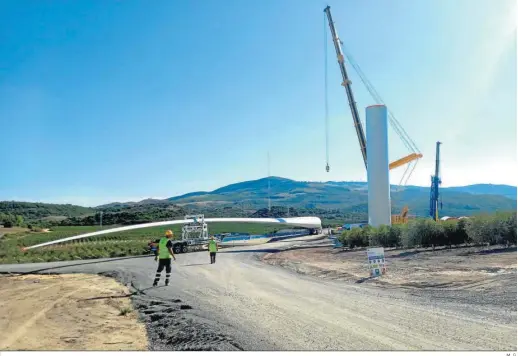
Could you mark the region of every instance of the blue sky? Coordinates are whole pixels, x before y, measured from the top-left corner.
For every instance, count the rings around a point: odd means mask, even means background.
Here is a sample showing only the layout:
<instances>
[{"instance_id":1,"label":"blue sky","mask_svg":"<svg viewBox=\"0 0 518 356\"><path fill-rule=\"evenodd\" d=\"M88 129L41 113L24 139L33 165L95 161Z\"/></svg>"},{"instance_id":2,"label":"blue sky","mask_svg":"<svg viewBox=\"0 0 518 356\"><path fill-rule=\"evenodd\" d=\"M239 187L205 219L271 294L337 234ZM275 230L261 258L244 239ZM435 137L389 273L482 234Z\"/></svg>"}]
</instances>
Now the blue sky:
<instances>
[{"instance_id":1,"label":"blue sky","mask_svg":"<svg viewBox=\"0 0 518 356\"><path fill-rule=\"evenodd\" d=\"M299 180L365 180L366 174L332 46L329 41L330 173L325 173L324 78L324 1L295 0L83 1L12 1L0 2L0 149L3 153L0 175L0 200L22 200L91 205L153 197L162 198L197 190L209 190L238 181L267 176L267 151L271 157L271 174ZM513 0L428 0L342 1L329 1L339 35L379 93L424 155L408 184L428 185L433 171L435 141L443 141L443 181L445 186L485 183L516 184L516 6ZM348 67L362 120L367 106L375 103L350 66ZM390 160L408 154L393 131L389 132ZM397 184L404 169L391 172L391 181Z\"/></svg>"}]
</instances>

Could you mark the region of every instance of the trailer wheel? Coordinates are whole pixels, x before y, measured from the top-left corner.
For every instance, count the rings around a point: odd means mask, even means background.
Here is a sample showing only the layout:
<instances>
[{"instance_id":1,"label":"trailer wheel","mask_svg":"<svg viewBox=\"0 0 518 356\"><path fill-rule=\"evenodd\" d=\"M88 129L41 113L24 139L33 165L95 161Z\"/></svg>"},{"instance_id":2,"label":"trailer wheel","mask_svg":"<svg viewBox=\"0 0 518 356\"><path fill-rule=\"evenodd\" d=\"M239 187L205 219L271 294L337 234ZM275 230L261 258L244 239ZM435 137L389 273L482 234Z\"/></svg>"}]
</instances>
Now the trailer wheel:
<instances>
[{"instance_id":1,"label":"trailer wheel","mask_svg":"<svg viewBox=\"0 0 518 356\"><path fill-rule=\"evenodd\" d=\"M174 253L176 254L180 254L181 252L181 246L179 245L174 245L173 250Z\"/></svg>"},{"instance_id":2,"label":"trailer wheel","mask_svg":"<svg viewBox=\"0 0 518 356\"><path fill-rule=\"evenodd\" d=\"M183 253L187 253L188 250L187 245L183 245L181 248L181 252Z\"/></svg>"}]
</instances>

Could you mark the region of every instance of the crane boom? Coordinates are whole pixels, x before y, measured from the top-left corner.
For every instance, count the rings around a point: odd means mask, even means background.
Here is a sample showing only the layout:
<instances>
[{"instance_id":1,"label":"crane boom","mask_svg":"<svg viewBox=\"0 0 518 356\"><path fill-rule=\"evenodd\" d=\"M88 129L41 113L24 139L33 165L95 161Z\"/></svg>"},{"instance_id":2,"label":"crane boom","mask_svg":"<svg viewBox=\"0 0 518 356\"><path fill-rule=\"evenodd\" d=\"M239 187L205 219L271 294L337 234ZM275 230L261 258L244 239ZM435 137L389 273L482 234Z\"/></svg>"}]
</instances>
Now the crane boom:
<instances>
[{"instance_id":1,"label":"crane boom","mask_svg":"<svg viewBox=\"0 0 518 356\"><path fill-rule=\"evenodd\" d=\"M413 153L408 155L389 164L389 170L391 170L399 167L403 165L411 162L418 159L422 158L423 155L419 153Z\"/></svg>"},{"instance_id":2,"label":"crane boom","mask_svg":"<svg viewBox=\"0 0 518 356\"><path fill-rule=\"evenodd\" d=\"M436 156L435 175L431 179L430 203L430 208L429 215L437 222L439 218L439 185L442 183L440 177L440 148L441 142L438 141L436 144Z\"/></svg>"},{"instance_id":3,"label":"crane boom","mask_svg":"<svg viewBox=\"0 0 518 356\"><path fill-rule=\"evenodd\" d=\"M327 6L324 10L327 16L328 22L336 52L337 58L343 81L341 85L345 88L358 139L365 166L367 169L367 145L362 123L361 122L351 86L351 82L348 77L347 71L345 65L345 60L343 51L341 46L341 42L336 31L330 10L330 6ZM389 164L389 170L394 169L418 159L422 158L422 154L413 152L409 155L395 161ZM326 166L326 170L329 171L328 166Z\"/></svg>"},{"instance_id":4,"label":"crane boom","mask_svg":"<svg viewBox=\"0 0 518 356\"><path fill-rule=\"evenodd\" d=\"M327 16L332 37L336 52L338 62L343 80L342 84L345 88L354 122L365 166L367 169L367 159L366 140L365 136L356 105L351 87L351 82L348 77L344 61L344 57L340 41L333 22L330 10L330 6L327 6L324 10Z\"/></svg>"}]
</instances>

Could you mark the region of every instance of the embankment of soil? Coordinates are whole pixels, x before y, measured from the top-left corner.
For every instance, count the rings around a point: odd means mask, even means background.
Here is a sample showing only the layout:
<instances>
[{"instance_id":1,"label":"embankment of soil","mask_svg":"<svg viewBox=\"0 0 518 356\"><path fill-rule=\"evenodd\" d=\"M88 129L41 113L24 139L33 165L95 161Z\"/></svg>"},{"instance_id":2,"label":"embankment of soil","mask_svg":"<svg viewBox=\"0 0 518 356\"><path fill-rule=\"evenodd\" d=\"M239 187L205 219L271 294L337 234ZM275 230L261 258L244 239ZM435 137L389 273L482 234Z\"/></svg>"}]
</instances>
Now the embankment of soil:
<instances>
[{"instance_id":1,"label":"embankment of soil","mask_svg":"<svg viewBox=\"0 0 518 356\"><path fill-rule=\"evenodd\" d=\"M74 274L72 275L48 275L0 276L0 307L2 311L0 315L0 350L86 350L99 351L132 350L139 351L148 349L148 345L145 326L138 321L138 315L132 308L129 298L110 298L114 296L123 296L128 294L129 290L110 278L94 275Z\"/></svg>"},{"instance_id":2,"label":"embankment of soil","mask_svg":"<svg viewBox=\"0 0 518 356\"><path fill-rule=\"evenodd\" d=\"M268 253L260 258L268 264L284 267L296 272L322 278L341 280L348 282L363 283L389 288L401 288L413 290L452 290L490 293L496 303L503 298L516 311L516 266L517 256L516 247L507 248L500 246L488 249L480 247L471 247L435 250L385 250L387 273L380 277L370 279L366 251L337 249L329 246L317 246L312 248L300 248L294 247L275 253Z\"/></svg>"}]
</instances>

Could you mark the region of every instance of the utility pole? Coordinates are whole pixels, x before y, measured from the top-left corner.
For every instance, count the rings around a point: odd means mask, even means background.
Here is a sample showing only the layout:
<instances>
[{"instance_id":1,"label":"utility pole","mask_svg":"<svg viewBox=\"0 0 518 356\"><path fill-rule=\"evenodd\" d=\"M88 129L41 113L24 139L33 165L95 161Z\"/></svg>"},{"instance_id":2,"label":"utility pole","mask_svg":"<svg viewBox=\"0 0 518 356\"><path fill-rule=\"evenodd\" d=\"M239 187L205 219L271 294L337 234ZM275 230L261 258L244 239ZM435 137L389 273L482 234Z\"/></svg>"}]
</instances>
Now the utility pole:
<instances>
[{"instance_id":1,"label":"utility pole","mask_svg":"<svg viewBox=\"0 0 518 356\"><path fill-rule=\"evenodd\" d=\"M101 210L100 215L100 226L102 229L102 217L103 213Z\"/></svg>"},{"instance_id":2,"label":"utility pole","mask_svg":"<svg viewBox=\"0 0 518 356\"><path fill-rule=\"evenodd\" d=\"M268 208L269 216L271 213L271 208L270 191L270 155L268 150L267 155L268 175Z\"/></svg>"}]
</instances>

